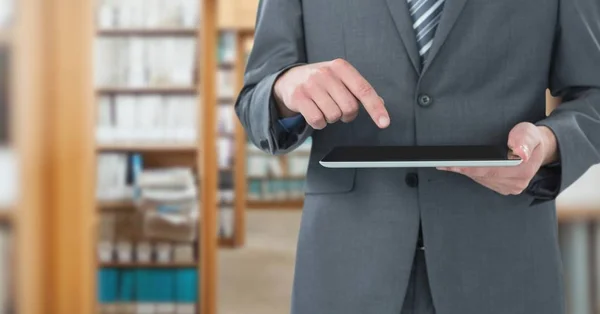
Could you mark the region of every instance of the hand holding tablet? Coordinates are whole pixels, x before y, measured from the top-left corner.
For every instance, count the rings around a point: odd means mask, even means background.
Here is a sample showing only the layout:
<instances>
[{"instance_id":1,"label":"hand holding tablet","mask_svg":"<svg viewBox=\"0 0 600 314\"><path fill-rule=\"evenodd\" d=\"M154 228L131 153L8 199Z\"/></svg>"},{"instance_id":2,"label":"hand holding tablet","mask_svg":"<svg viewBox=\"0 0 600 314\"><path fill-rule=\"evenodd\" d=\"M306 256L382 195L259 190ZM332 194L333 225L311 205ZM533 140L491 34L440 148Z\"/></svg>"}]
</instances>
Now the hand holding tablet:
<instances>
[{"instance_id":1,"label":"hand holding tablet","mask_svg":"<svg viewBox=\"0 0 600 314\"><path fill-rule=\"evenodd\" d=\"M517 166L522 163L522 159L512 153L507 147L499 146L354 146L352 147L336 147L325 156L320 162L322 166L330 168L406 168L445 167L498 167Z\"/></svg>"}]
</instances>

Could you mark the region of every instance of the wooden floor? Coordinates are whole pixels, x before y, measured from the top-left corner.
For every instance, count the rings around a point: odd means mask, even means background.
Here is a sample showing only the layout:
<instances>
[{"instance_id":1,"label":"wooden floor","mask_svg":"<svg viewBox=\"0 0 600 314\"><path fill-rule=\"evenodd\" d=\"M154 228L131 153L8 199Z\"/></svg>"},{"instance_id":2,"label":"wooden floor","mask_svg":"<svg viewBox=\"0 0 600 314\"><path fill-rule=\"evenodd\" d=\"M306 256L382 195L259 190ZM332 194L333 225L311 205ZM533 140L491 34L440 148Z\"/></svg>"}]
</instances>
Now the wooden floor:
<instances>
[{"instance_id":1,"label":"wooden floor","mask_svg":"<svg viewBox=\"0 0 600 314\"><path fill-rule=\"evenodd\" d=\"M247 212L247 243L244 248L232 250L222 249L219 253L219 279L219 314L284 314L289 312L297 235L300 223L300 211L293 211L253 210Z\"/></svg>"}]
</instances>

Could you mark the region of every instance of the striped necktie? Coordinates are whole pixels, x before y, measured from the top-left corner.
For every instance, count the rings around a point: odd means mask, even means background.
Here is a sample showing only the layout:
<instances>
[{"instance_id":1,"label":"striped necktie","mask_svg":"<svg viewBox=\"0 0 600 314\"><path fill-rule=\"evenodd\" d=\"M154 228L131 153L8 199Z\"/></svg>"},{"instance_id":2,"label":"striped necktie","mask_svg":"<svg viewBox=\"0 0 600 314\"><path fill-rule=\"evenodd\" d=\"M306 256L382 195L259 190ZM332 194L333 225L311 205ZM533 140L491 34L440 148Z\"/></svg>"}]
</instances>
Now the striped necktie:
<instances>
[{"instance_id":1,"label":"striped necktie","mask_svg":"<svg viewBox=\"0 0 600 314\"><path fill-rule=\"evenodd\" d=\"M408 3L410 13L413 19L413 26L416 36L417 43L419 50L419 54L421 57L421 62L424 63L427 55L432 46L435 32L440 21L445 1L446 0L406 0Z\"/></svg>"}]
</instances>

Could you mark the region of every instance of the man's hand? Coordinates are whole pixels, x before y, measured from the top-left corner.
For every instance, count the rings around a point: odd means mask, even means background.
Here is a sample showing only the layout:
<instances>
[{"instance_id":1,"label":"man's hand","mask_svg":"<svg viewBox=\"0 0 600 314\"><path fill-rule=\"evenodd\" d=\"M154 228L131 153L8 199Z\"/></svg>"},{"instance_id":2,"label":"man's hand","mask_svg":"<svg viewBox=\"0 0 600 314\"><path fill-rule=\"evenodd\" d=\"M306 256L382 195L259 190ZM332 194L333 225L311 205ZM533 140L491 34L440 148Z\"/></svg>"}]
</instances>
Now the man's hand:
<instances>
[{"instance_id":1,"label":"man's hand","mask_svg":"<svg viewBox=\"0 0 600 314\"><path fill-rule=\"evenodd\" d=\"M292 68L279 77L274 86L274 95L277 101L279 112L282 117L289 117L301 113L307 123L315 129L323 129L329 123L334 123L338 121L349 122L355 119L359 111L359 102L363 105L378 127L385 128L389 126L390 122L389 114L385 108L383 100L369 83L360 74L353 66L343 59L338 59L331 61L305 65Z\"/></svg>"},{"instance_id":2,"label":"man's hand","mask_svg":"<svg viewBox=\"0 0 600 314\"><path fill-rule=\"evenodd\" d=\"M514 167L486 167L464 168L438 168L438 169L460 173L465 175L482 185L503 195L519 195L527 188L531 180L542 166L554 162L557 158L557 144L556 139L552 131L545 127L537 127L530 123L520 123L511 130L508 141L508 146L514 154L519 156L523 161L521 165Z\"/></svg>"}]
</instances>

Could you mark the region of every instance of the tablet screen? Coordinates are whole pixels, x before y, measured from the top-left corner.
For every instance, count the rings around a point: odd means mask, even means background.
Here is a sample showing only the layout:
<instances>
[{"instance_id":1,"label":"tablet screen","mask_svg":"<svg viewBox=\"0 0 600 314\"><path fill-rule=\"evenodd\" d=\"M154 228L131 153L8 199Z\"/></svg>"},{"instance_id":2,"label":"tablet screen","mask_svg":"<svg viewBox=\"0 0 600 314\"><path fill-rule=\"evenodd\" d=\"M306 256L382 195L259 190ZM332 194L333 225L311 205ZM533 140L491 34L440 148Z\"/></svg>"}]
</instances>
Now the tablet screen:
<instances>
[{"instance_id":1,"label":"tablet screen","mask_svg":"<svg viewBox=\"0 0 600 314\"><path fill-rule=\"evenodd\" d=\"M323 158L322 162L390 162L397 161L401 162L406 161L474 161L511 160L519 158L509 153L508 148L500 146L354 146L352 147L336 147L328 154Z\"/></svg>"}]
</instances>

